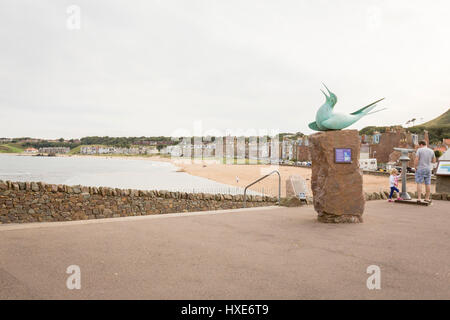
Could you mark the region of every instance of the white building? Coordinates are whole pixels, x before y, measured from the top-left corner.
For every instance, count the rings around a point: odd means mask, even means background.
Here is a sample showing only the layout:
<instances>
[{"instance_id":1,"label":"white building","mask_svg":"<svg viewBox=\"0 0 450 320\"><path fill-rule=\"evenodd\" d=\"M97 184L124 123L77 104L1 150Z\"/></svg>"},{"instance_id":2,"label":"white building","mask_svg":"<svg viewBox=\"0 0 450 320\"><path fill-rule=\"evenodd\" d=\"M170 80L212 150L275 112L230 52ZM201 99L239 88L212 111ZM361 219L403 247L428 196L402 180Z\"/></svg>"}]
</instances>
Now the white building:
<instances>
[{"instance_id":1,"label":"white building","mask_svg":"<svg viewBox=\"0 0 450 320\"><path fill-rule=\"evenodd\" d=\"M370 148L368 144L361 144L360 151L360 159L367 159L365 160L369 159L369 156Z\"/></svg>"},{"instance_id":2,"label":"white building","mask_svg":"<svg viewBox=\"0 0 450 320\"><path fill-rule=\"evenodd\" d=\"M370 159L360 159L359 161L360 169L364 170L368 170L375 171L377 170L377 160L374 158Z\"/></svg>"},{"instance_id":3,"label":"white building","mask_svg":"<svg viewBox=\"0 0 450 320\"><path fill-rule=\"evenodd\" d=\"M24 153L30 154L34 154L38 153L38 149L32 148L28 148L24 150Z\"/></svg>"}]
</instances>

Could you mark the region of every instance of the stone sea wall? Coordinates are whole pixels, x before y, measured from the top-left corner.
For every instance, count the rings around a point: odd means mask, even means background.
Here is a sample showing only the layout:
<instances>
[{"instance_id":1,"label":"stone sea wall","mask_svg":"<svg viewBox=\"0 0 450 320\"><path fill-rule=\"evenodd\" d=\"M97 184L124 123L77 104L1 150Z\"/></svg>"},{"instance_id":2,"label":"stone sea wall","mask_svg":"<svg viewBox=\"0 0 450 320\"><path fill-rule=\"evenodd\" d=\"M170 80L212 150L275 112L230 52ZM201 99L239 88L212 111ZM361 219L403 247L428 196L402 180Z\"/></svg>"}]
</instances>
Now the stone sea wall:
<instances>
[{"instance_id":1,"label":"stone sea wall","mask_svg":"<svg viewBox=\"0 0 450 320\"><path fill-rule=\"evenodd\" d=\"M390 191L384 190L386 191L374 192L371 193L365 192L364 195L366 201L373 200L387 200L389 195ZM433 200L439 200L450 201L450 193L434 193L431 195ZM417 199L417 192L408 192L408 193L412 199L413 198ZM395 199L399 196L398 195L395 191L393 194L393 198ZM426 194L422 193L422 199L424 199Z\"/></svg>"},{"instance_id":2,"label":"stone sea wall","mask_svg":"<svg viewBox=\"0 0 450 320\"><path fill-rule=\"evenodd\" d=\"M0 180L0 223L15 223L61 221L65 221L158 214L226 209L243 208L243 195L213 194L160 191L153 190L149 191L100 187L73 186L49 184L41 182L13 182ZM274 205L277 201L277 197L247 195L247 207L254 207Z\"/></svg>"},{"instance_id":3,"label":"stone sea wall","mask_svg":"<svg viewBox=\"0 0 450 320\"><path fill-rule=\"evenodd\" d=\"M387 172L371 171L367 170L363 170L362 173L366 175L380 176L389 177L391 173ZM415 174L411 173L409 173L408 172L406 181L415 181ZM432 185L436 184L436 176L432 175L431 178L431 183ZM402 180L400 176L399 182L400 181Z\"/></svg>"}]
</instances>

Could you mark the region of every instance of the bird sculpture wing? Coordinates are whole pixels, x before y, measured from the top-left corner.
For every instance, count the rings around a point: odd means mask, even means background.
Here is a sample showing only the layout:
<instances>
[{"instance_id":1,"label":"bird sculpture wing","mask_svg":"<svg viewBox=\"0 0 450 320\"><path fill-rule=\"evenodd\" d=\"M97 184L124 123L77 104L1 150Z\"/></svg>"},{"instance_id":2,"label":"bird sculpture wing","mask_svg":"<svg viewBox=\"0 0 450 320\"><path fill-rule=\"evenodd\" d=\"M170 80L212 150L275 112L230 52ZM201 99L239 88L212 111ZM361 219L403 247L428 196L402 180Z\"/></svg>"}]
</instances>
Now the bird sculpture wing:
<instances>
[{"instance_id":1,"label":"bird sculpture wing","mask_svg":"<svg viewBox=\"0 0 450 320\"><path fill-rule=\"evenodd\" d=\"M334 113L333 116L326 120L322 121L321 126L326 128L329 130L340 130L344 128L349 126L358 120L360 117L356 115L347 114L339 113Z\"/></svg>"},{"instance_id":2,"label":"bird sculpture wing","mask_svg":"<svg viewBox=\"0 0 450 320\"><path fill-rule=\"evenodd\" d=\"M356 111L350 114L353 115L357 115L362 113L364 114L368 114L375 106L376 108L376 103L377 103L385 99L386 98L382 98ZM371 109L369 110L368 110L369 108ZM369 107L373 107L371 108Z\"/></svg>"},{"instance_id":3,"label":"bird sculpture wing","mask_svg":"<svg viewBox=\"0 0 450 320\"><path fill-rule=\"evenodd\" d=\"M308 124L310 125L308 125L310 129L317 131L321 131L321 130L317 125L315 121L310 123Z\"/></svg>"}]
</instances>

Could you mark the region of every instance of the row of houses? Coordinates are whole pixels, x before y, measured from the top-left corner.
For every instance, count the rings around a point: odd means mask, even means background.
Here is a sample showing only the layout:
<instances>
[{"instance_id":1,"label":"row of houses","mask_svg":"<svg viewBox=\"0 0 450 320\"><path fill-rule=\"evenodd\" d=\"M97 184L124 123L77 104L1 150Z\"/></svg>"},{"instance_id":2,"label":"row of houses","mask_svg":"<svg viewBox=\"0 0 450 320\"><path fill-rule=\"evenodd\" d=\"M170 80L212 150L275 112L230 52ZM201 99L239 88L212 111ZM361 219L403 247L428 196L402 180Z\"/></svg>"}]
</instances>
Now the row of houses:
<instances>
[{"instance_id":1,"label":"row of houses","mask_svg":"<svg viewBox=\"0 0 450 320\"><path fill-rule=\"evenodd\" d=\"M168 154L175 157L196 158L213 158L264 160L271 161L283 159L288 160L308 161L310 159L309 148L309 144L306 136L300 139L292 140L284 138L281 142L276 139L267 140L254 138L246 139L243 137L224 137L213 142L194 141L194 144L189 138L176 145L166 147L161 150L161 153Z\"/></svg>"},{"instance_id":2,"label":"row of houses","mask_svg":"<svg viewBox=\"0 0 450 320\"><path fill-rule=\"evenodd\" d=\"M70 148L66 147L43 147L38 149L30 147L24 150L24 153L29 154L35 154L39 153L46 154L67 154L70 152Z\"/></svg>"},{"instance_id":3,"label":"row of houses","mask_svg":"<svg viewBox=\"0 0 450 320\"><path fill-rule=\"evenodd\" d=\"M70 148L68 147L42 147L44 148L39 148L39 153L54 154L67 154L70 152Z\"/></svg>"},{"instance_id":4,"label":"row of houses","mask_svg":"<svg viewBox=\"0 0 450 320\"><path fill-rule=\"evenodd\" d=\"M425 130L419 134L410 133L405 128L400 127L398 128L392 128L383 133L376 132L371 136L361 136L361 158L371 158L375 159L384 167L388 168L399 164L398 160L402 154L398 151L394 151L393 148L400 148L417 149L419 146L419 141L425 140L430 148L435 151L438 150L443 154L450 148L450 139L443 139L443 141L435 145L430 144L428 131ZM415 159L415 151L408 154L410 159L408 166L413 167Z\"/></svg>"},{"instance_id":5,"label":"row of houses","mask_svg":"<svg viewBox=\"0 0 450 320\"><path fill-rule=\"evenodd\" d=\"M168 154L175 157L199 158L251 159L270 162L281 160L299 161L300 162L311 161L310 145L307 136L300 137L286 135L281 140L259 137L250 138L229 136L215 139L214 141L204 141L200 137L195 141L189 137L176 145L169 145L165 144L159 153ZM360 158L365 166L372 168L377 163L382 165L395 164L400 156L399 152L393 150L394 147L416 149L420 140L429 142L428 131L418 134L409 133L406 129L400 127L389 129L383 133L375 132L371 135L360 135ZM79 149L81 154L92 155L106 154L129 155L144 155L157 154L159 146L142 144L141 145L124 148L96 145L83 146ZM39 149L29 148L24 152L29 153L66 154L71 150L65 147L48 147ZM444 139L435 149L444 153L450 146L450 139ZM410 156L412 165L415 156L413 152Z\"/></svg>"},{"instance_id":6,"label":"row of houses","mask_svg":"<svg viewBox=\"0 0 450 320\"><path fill-rule=\"evenodd\" d=\"M142 139L144 140L139 140L134 142L133 144L136 145L153 146L157 146L164 145L164 146L168 145L172 145L176 143L175 141L165 140L156 141L154 140Z\"/></svg>"},{"instance_id":7,"label":"row of houses","mask_svg":"<svg viewBox=\"0 0 450 320\"><path fill-rule=\"evenodd\" d=\"M429 146L429 134L425 129L421 134L414 134L401 127L388 128L384 133L375 132L371 135L360 135L360 157L364 166L371 169L378 164L382 166L397 164L400 153L392 148L400 148L417 149L420 140L425 140ZM281 159L301 161L311 161L310 148L307 135L297 140L290 140L288 136L283 139L281 150ZM438 150L444 153L450 146L450 139L444 139L443 142L436 146L430 146L434 150ZM415 153L410 153L411 162L409 166L413 166L415 157Z\"/></svg>"},{"instance_id":8,"label":"row of houses","mask_svg":"<svg viewBox=\"0 0 450 320\"><path fill-rule=\"evenodd\" d=\"M261 141L236 137L226 137L213 142L204 142L200 140L193 144L190 138L174 146L169 146L161 150L162 153L169 154L176 157L187 157L200 158L217 157L244 159L272 160L311 161L310 145L307 136L300 137L284 136L282 140L274 139L270 141ZM383 166L396 164L401 154L397 151L392 150L396 147L413 149L417 149L419 141L424 140L429 144L429 137L427 131L417 134L411 133L401 127L389 129L383 133L375 132L371 135L364 135L360 136L360 158L364 166L372 169L379 164ZM450 139L444 139L442 143L437 146L430 146L434 149L444 152L450 147ZM411 160L410 166L413 165L415 154L411 152L410 156Z\"/></svg>"},{"instance_id":9,"label":"row of houses","mask_svg":"<svg viewBox=\"0 0 450 320\"><path fill-rule=\"evenodd\" d=\"M109 154L124 155L147 155L159 153L155 147L137 147L124 148L109 146L104 146L90 145L88 146L82 146L80 149L80 153L86 155L105 155Z\"/></svg>"}]
</instances>

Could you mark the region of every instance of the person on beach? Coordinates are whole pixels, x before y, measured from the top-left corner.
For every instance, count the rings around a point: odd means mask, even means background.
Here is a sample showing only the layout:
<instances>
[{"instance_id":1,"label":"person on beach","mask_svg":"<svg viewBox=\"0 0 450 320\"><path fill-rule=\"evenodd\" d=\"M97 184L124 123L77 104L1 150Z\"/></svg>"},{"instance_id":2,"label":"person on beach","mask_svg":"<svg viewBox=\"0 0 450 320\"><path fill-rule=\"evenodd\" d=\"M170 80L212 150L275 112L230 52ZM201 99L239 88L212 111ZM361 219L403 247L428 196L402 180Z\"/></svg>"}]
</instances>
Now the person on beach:
<instances>
[{"instance_id":1,"label":"person on beach","mask_svg":"<svg viewBox=\"0 0 450 320\"><path fill-rule=\"evenodd\" d=\"M424 183L426 191L424 202L431 202L431 193L430 191L431 179L432 163L436 163L436 158L433 150L427 147L427 142L423 140L419 142L419 147L416 152L416 155L414 163L415 167L415 181L417 185L417 202L421 202L421 190L422 192L421 184Z\"/></svg>"},{"instance_id":2,"label":"person on beach","mask_svg":"<svg viewBox=\"0 0 450 320\"><path fill-rule=\"evenodd\" d=\"M390 193L388 201L391 202L393 202L392 197L395 190L398 194L399 192L398 185L398 181L399 177L397 169L396 170L395 168L391 170L391 173L389 178L390 186ZM401 198L398 199L401 200Z\"/></svg>"}]
</instances>

